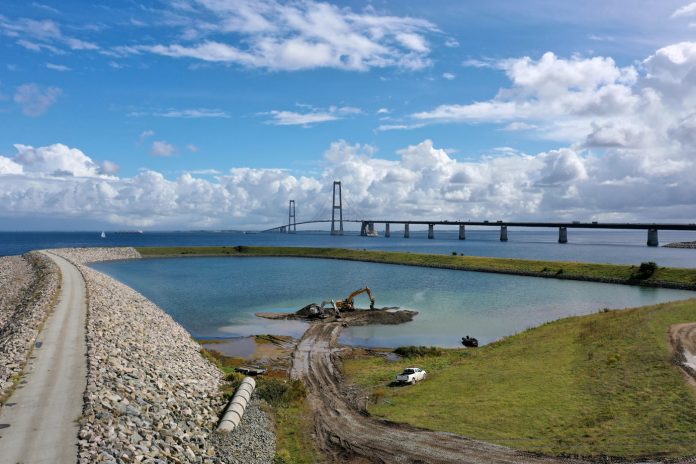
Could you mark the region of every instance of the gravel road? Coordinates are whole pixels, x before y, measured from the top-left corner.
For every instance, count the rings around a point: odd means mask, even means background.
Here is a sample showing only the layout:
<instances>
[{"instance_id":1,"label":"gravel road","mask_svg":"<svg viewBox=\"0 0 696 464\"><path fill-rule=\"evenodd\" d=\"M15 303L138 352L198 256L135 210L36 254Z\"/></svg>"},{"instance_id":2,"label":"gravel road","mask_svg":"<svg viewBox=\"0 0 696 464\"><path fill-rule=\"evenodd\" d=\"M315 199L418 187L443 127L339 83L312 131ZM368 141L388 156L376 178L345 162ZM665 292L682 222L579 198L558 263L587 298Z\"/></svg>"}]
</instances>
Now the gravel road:
<instances>
[{"instance_id":1,"label":"gravel road","mask_svg":"<svg viewBox=\"0 0 696 464\"><path fill-rule=\"evenodd\" d=\"M44 328L37 337L32 357L28 362L25 378L0 412L0 423L5 426L0 432L0 463L14 464L19 463L31 464L38 463L75 463L77 456L78 420L82 411L82 397L86 383L86 350L85 339L86 297L84 281L77 268L61 257L49 254L60 269L63 279L59 303L46 321Z\"/></svg>"}]
</instances>

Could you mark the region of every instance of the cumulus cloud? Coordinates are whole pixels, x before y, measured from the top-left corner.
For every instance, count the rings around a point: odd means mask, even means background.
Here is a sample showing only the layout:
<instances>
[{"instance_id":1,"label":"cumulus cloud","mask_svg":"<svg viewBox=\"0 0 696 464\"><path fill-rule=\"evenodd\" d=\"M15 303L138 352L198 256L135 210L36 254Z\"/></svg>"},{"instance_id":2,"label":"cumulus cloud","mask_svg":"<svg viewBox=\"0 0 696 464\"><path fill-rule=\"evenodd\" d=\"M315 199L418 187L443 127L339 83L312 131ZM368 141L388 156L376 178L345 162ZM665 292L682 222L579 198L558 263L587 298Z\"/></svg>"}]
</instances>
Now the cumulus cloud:
<instances>
[{"instance_id":1,"label":"cumulus cloud","mask_svg":"<svg viewBox=\"0 0 696 464\"><path fill-rule=\"evenodd\" d=\"M176 148L174 145L162 140L153 141L150 152L152 156L163 157L173 156L176 152Z\"/></svg>"},{"instance_id":2,"label":"cumulus cloud","mask_svg":"<svg viewBox=\"0 0 696 464\"><path fill-rule=\"evenodd\" d=\"M426 36L439 30L431 23L423 19L383 15L369 7L357 13L350 8L309 0L298 2L280 2L273 0L181 0L172 4L172 9L166 12L170 25L180 30L179 40L168 43L149 43L116 47L111 53L126 55L150 53L177 58L186 58L219 63L232 63L248 67L290 71L318 68L333 68L358 71L364 71L372 68L395 67L405 69L421 69L430 65L430 47Z\"/></svg>"},{"instance_id":3,"label":"cumulus cloud","mask_svg":"<svg viewBox=\"0 0 696 464\"><path fill-rule=\"evenodd\" d=\"M57 100L62 93L61 89L57 87L42 87L33 83L20 85L16 91L14 96L14 100L21 108L23 114L35 117L44 114Z\"/></svg>"},{"instance_id":4,"label":"cumulus cloud","mask_svg":"<svg viewBox=\"0 0 696 464\"><path fill-rule=\"evenodd\" d=\"M303 217L310 218L330 209L332 180L343 181L344 214L348 217L417 217L423 219L509 218L518 220L600 218L620 210L622 220L679 220L696 214L693 163L637 159L629 152L616 150L599 157L586 149L563 148L530 155L511 149L503 149L475 161L462 161L430 140L411 145L385 157L378 157L375 146L349 143L341 140L331 144L324 154L324 170L312 176L299 176L282 169L233 168L227 172L205 169L188 172L171 179L158 172L148 170L131 177L107 176L108 162L97 162L80 150L59 144L36 148L17 144L15 156L0 156L0 174L3 187L0 191L0 218L28 213L59 217L78 217L126 226L193 227L250 226L261 228L277 225L285 220L287 200L292 197L300 205Z\"/></svg>"}]
</instances>

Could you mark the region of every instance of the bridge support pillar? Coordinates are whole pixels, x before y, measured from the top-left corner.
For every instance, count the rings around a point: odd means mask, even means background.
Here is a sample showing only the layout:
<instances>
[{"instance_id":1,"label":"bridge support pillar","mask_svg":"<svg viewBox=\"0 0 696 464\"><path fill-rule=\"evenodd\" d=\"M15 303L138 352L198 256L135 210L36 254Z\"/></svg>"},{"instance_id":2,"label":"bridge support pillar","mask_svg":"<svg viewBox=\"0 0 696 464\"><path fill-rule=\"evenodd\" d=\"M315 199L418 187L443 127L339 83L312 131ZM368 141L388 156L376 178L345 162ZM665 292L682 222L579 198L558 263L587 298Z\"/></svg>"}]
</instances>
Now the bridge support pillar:
<instances>
[{"instance_id":1,"label":"bridge support pillar","mask_svg":"<svg viewBox=\"0 0 696 464\"><path fill-rule=\"evenodd\" d=\"M465 240L466 237L465 232L465 226L464 224L460 224L459 227L459 240Z\"/></svg>"},{"instance_id":2,"label":"bridge support pillar","mask_svg":"<svg viewBox=\"0 0 696 464\"><path fill-rule=\"evenodd\" d=\"M361 225L360 234L362 236L367 236L369 222L365 221L362 221Z\"/></svg>"},{"instance_id":3,"label":"bridge support pillar","mask_svg":"<svg viewBox=\"0 0 696 464\"><path fill-rule=\"evenodd\" d=\"M501 226L500 229L500 241L502 242L506 242L508 241L507 226Z\"/></svg>"},{"instance_id":4,"label":"bridge support pillar","mask_svg":"<svg viewBox=\"0 0 696 464\"><path fill-rule=\"evenodd\" d=\"M659 246L658 234L658 230L654 228L648 230L647 242L647 246L655 247Z\"/></svg>"},{"instance_id":5,"label":"bridge support pillar","mask_svg":"<svg viewBox=\"0 0 696 464\"><path fill-rule=\"evenodd\" d=\"M390 223L385 223L385 237L389 238L390 236Z\"/></svg>"},{"instance_id":6,"label":"bridge support pillar","mask_svg":"<svg viewBox=\"0 0 696 464\"><path fill-rule=\"evenodd\" d=\"M434 237L434 226L433 224L429 224L428 227L428 239L433 239Z\"/></svg>"},{"instance_id":7,"label":"bridge support pillar","mask_svg":"<svg viewBox=\"0 0 696 464\"><path fill-rule=\"evenodd\" d=\"M407 223L405 223L404 226L404 238L410 238L409 224Z\"/></svg>"},{"instance_id":8,"label":"bridge support pillar","mask_svg":"<svg viewBox=\"0 0 696 464\"><path fill-rule=\"evenodd\" d=\"M282 233L286 233L286 226L281 226L280 228L280 232Z\"/></svg>"},{"instance_id":9,"label":"bridge support pillar","mask_svg":"<svg viewBox=\"0 0 696 464\"><path fill-rule=\"evenodd\" d=\"M558 242L564 244L568 242L567 231L567 227L559 227L559 235Z\"/></svg>"}]
</instances>

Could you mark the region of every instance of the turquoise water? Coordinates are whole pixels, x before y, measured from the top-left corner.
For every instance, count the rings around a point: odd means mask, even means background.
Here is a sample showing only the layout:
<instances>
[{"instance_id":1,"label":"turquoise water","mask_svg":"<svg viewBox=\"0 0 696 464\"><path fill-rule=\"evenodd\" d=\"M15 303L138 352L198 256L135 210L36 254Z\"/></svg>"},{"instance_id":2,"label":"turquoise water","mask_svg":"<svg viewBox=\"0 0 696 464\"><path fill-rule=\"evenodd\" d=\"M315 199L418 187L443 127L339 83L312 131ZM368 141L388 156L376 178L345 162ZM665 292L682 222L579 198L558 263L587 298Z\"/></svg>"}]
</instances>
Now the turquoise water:
<instances>
[{"instance_id":1,"label":"turquoise water","mask_svg":"<svg viewBox=\"0 0 696 464\"><path fill-rule=\"evenodd\" d=\"M351 291L366 285L372 288L379 306L397 306L420 311L414 321L403 325L354 327L346 329L342 338L343 342L357 345L394 347L407 344L457 346L462 336L471 335L486 343L557 318L595 312L603 308L623 308L651 304L696 296L694 292L547 279L380 264L296 258L177 258L134 260L93 264L94 268L110 275L140 292L163 308L196 337L231 337L268 333L297 336L304 332L306 324L299 321L271 321L255 317L253 313L263 311L294 311L307 304L333 298L345 298ZM364 308L369 304L363 295L356 300Z\"/></svg>"}]
</instances>

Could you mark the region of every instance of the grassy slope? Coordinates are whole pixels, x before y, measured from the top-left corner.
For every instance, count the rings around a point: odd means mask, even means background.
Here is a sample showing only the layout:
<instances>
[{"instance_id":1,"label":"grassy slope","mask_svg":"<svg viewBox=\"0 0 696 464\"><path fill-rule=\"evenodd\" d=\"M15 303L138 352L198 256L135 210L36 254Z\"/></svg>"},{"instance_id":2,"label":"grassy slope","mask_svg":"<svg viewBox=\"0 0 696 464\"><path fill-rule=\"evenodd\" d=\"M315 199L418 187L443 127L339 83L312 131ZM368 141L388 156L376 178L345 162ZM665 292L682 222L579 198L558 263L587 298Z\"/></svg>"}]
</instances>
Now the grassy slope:
<instances>
[{"instance_id":1,"label":"grassy slope","mask_svg":"<svg viewBox=\"0 0 696 464\"><path fill-rule=\"evenodd\" d=\"M634 279L637 266L569 262L543 261L467 256L458 256L326 248L274 247L248 247L157 247L137 248L144 257L217 256L283 256L340 259L373 262L398 264L514 274L570 279L602 281L615 283L649 285L692 289L696 290L696 269L665 268L661 266L649 279L639 280Z\"/></svg>"},{"instance_id":2,"label":"grassy slope","mask_svg":"<svg viewBox=\"0 0 696 464\"><path fill-rule=\"evenodd\" d=\"M369 389L373 403L369 410L374 415L431 429L448 431L521 449L552 454L606 455L623 457L696 455L696 394L673 363L667 333L668 327L673 323L696 321L696 299L634 309L601 313L555 321L475 350L452 350L439 357L428 357L390 363L381 358L367 357L347 361L344 368L350 380ZM397 388L386 386L405 365L419 365L430 371L428 380L413 387Z\"/></svg>"}]
</instances>

